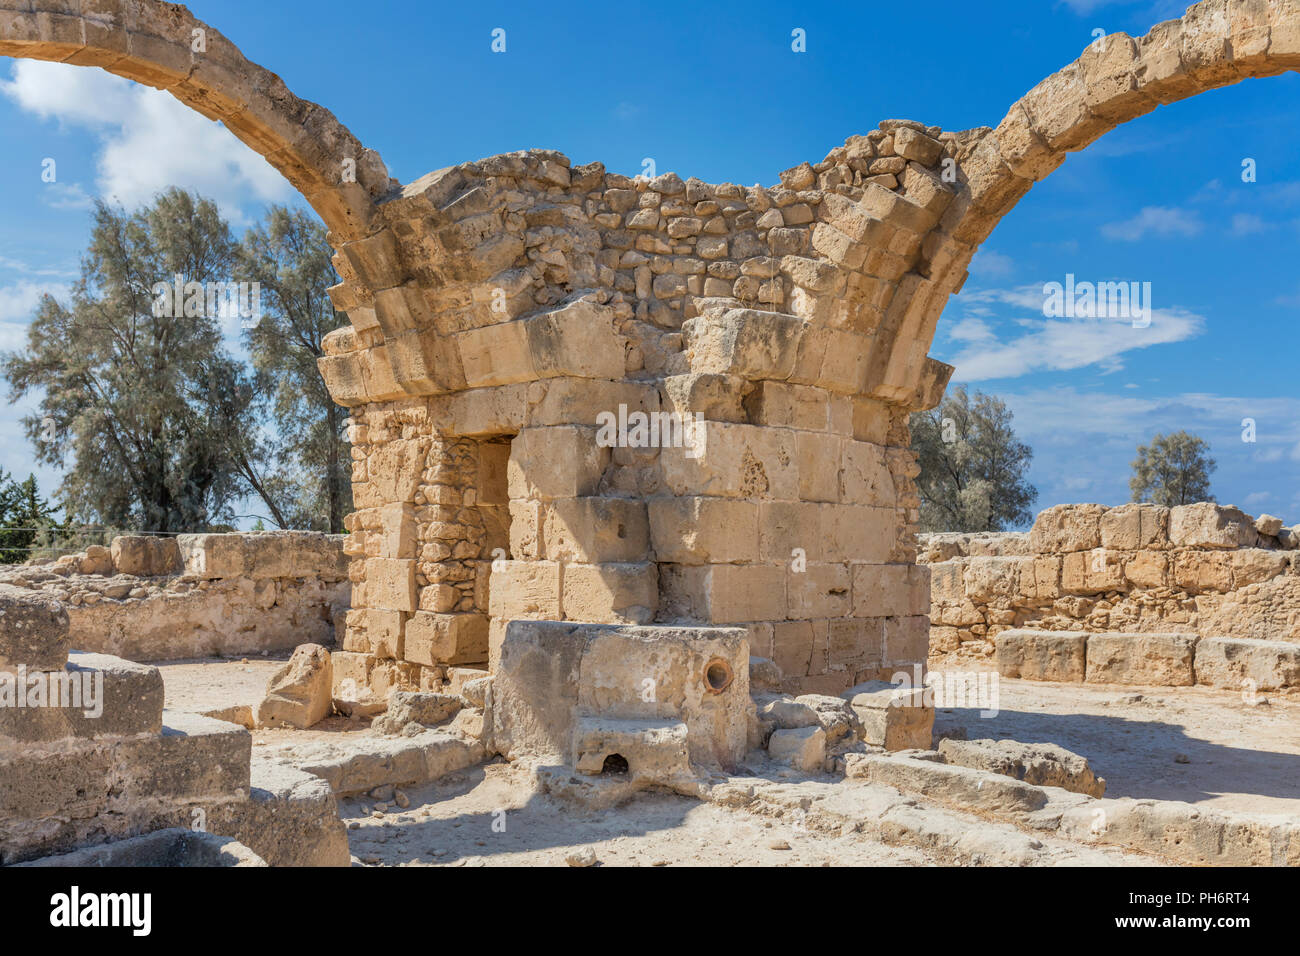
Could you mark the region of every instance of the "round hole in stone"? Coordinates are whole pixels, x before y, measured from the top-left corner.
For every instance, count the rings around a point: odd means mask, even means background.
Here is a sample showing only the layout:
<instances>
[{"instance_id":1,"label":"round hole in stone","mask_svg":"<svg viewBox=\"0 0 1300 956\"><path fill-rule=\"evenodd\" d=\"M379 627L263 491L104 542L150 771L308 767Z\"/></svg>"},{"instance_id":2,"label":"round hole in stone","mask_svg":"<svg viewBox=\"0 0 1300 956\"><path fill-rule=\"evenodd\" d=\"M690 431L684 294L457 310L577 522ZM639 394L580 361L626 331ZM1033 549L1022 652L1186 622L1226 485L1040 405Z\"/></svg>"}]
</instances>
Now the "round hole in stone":
<instances>
[{"instance_id":1,"label":"round hole in stone","mask_svg":"<svg viewBox=\"0 0 1300 956\"><path fill-rule=\"evenodd\" d=\"M601 775L618 774L625 774L629 772L629 765L627 760L620 754L614 753L608 755L603 762Z\"/></svg>"},{"instance_id":2,"label":"round hole in stone","mask_svg":"<svg viewBox=\"0 0 1300 956\"><path fill-rule=\"evenodd\" d=\"M730 666L724 659L714 658L705 666L704 681L707 689L710 693L717 694L721 693L729 687L735 677Z\"/></svg>"}]
</instances>

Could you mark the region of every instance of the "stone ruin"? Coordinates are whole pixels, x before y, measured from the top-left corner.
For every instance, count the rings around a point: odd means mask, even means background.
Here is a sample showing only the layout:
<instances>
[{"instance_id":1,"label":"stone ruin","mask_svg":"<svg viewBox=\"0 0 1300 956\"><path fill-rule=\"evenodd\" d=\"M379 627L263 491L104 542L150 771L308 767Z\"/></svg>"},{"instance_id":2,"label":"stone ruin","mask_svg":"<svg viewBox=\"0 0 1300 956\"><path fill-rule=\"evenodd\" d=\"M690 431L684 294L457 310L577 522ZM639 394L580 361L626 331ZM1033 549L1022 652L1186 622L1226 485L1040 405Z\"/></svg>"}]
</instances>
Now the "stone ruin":
<instances>
[{"instance_id":1,"label":"stone ruin","mask_svg":"<svg viewBox=\"0 0 1300 956\"><path fill-rule=\"evenodd\" d=\"M1085 827L1087 808L1025 783L963 765L961 761L1023 767L1048 756L889 757L889 751L929 746L932 709L884 681L926 665L931 635L930 569L917 563L917 465L909 450L908 415L937 405L953 369L925 355L948 297L960 290L976 248L1034 183L1107 131L1154 108L1219 86L1300 67L1300 5L1294 0L1205 0L1139 38L1113 33L1025 95L997 125L956 132L894 119L761 187L706 183L672 173L632 179L546 149L506 154L437 171L404 186L324 108L303 101L182 7L148 0L0 0L0 54L95 66L163 90L225 126L286 176L327 223L341 281L330 294L350 323L325 337L320 368L334 399L350 409L355 511L346 521L351 601L338 650L326 659L309 647L278 679L271 712L311 713L324 674L334 699L360 714L382 711L396 738L377 771L401 782L498 753L550 769L550 785L601 800L650 783L729 802L741 799L732 774L756 747L784 766L963 797L988 812L1036 815L1088 842L1108 842ZM57 779L61 796L32 803L31 784L11 785L0 812L6 843L42 853L175 825L200 791L226 808L229 834L269 862L282 862L280 836L249 834L240 815L283 804L326 805L251 784L244 729L168 727L153 695L109 734L68 726L10 729L31 769L3 780ZM72 801L76 772L101 783L133 748L201 747L208 738L229 749L206 775L146 773L104 804ZM1224 827L1175 849L1156 838L1175 819L1144 807L1114 814L1127 841L1200 862L1244 859L1223 848ZM6 632L0 666L97 669L149 685L148 669L34 653ZM315 775L342 793L374 780L375 761L332 764ZM1249 862L1296 860L1292 831L1267 829ZM875 814L905 831L917 823L902 804ZM454 733L425 729L419 715L453 713ZM627 771L621 784L598 785L611 761ZM1085 780L1076 767L1042 779ZM245 859L226 844L204 851ZM1090 781L1070 796L1095 799Z\"/></svg>"}]
</instances>

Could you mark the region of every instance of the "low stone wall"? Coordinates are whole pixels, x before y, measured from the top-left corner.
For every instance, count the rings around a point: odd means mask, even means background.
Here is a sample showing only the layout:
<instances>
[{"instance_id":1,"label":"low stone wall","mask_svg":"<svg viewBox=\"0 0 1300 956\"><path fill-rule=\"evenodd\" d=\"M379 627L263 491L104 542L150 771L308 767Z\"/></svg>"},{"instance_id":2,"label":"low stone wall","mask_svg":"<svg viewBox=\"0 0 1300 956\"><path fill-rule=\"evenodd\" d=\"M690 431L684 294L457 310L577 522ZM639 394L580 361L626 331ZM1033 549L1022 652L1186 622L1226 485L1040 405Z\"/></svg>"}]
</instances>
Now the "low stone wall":
<instances>
[{"instance_id":1,"label":"low stone wall","mask_svg":"<svg viewBox=\"0 0 1300 956\"><path fill-rule=\"evenodd\" d=\"M986 534L922 534L918 540L918 560L931 571L930 662L943 667L993 656L997 634L1015 627L1086 633L1178 633L1207 637L1300 643L1300 533L1268 515L1255 519L1231 506L1201 503L1171 508L1136 503L1108 509L1096 504L1062 505L1040 512L1030 532Z\"/></svg>"},{"instance_id":2,"label":"low stone wall","mask_svg":"<svg viewBox=\"0 0 1300 956\"><path fill-rule=\"evenodd\" d=\"M258 532L254 533L180 535L173 538L122 536L114 539L110 548L96 546L47 564L18 566L0 570L0 583L22 587L56 598L68 609L72 647L142 662L208 656L231 656L290 649L307 642L332 645L350 601L351 587L342 550L343 536L309 532Z\"/></svg>"}]
</instances>

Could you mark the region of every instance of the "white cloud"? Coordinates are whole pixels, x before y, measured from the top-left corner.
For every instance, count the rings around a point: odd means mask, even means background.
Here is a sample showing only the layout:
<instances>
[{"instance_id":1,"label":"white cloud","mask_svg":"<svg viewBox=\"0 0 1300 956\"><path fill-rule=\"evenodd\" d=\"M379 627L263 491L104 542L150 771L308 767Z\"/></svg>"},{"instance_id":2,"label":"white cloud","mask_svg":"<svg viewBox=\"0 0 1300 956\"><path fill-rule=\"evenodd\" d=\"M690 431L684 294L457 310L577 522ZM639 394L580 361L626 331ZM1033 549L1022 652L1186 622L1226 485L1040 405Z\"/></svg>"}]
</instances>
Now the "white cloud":
<instances>
[{"instance_id":1,"label":"white cloud","mask_svg":"<svg viewBox=\"0 0 1300 956\"><path fill-rule=\"evenodd\" d=\"M100 141L96 186L99 194L131 208L151 200L156 193L174 184L214 199L230 222L243 225L242 203L284 201L293 195L292 187L263 158L237 140L228 130L176 101L170 95L104 72L65 64L22 60L14 62L11 80L0 80L0 92L22 109L37 116L91 131ZM72 184L63 191L62 201L76 203L79 186Z\"/></svg>"},{"instance_id":2,"label":"white cloud","mask_svg":"<svg viewBox=\"0 0 1300 956\"><path fill-rule=\"evenodd\" d=\"M993 278L999 278L1011 275L1015 269L1015 261L1009 256L982 247L975 255L970 264L969 269L972 274L987 276Z\"/></svg>"},{"instance_id":3,"label":"white cloud","mask_svg":"<svg viewBox=\"0 0 1300 956\"><path fill-rule=\"evenodd\" d=\"M1135 328L1129 319L1097 318L1047 318L1042 315L1044 298L1041 287L1027 286L1002 290L980 290L964 293L959 301L966 316L951 327L939 326L944 343L956 343L956 351L942 348L940 358L956 368L953 379L972 382L1013 377L1049 370L1067 370L1096 365L1107 374L1123 369L1122 353L1161 344L1183 341L1202 333L1205 321L1202 316L1179 307L1151 310L1149 327ZM1023 331L998 336L989 320L1002 305L1030 313L1015 317L1009 324Z\"/></svg>"},{"instance_id":4,"label":"white cloud","mask_svg":"<svg viewBox=\"0 0 1300 956\"><path fill-rule=\"evenodd\" d=\"M1235 237L1243 237L1266 232L1271 227L1259 215L1239 213L1234 215L1231 220L1230 233Z\"/></svg>"},{"instance_id":5,"label":"white cloud","mask_svg":"<svg viewBox=\"0 0 1300 956\"><path fill-rule=\"evenodd\" d=\"M1175 207L1147 206L1131 219L1104 224L1100 230L1105 237L1123 241L1138 241L1149 234L1161 237L1181 236L1186 237L1194 236L1202 232L1203 226L1198 214Z\"/></svg>"},{"instance_id":6,"label":"white cloud","mask_svg":"<svg viewBox=\"0 0 1300 956\"><path fill-rule=\"evenodd\" d=\"M25 344L28 327L43 294L48 293L58 297L66 294L67 286L61 283L39 283L23 280L14 284L0 287L0 352L17 350Z\"/></svg>"}]
</instances>

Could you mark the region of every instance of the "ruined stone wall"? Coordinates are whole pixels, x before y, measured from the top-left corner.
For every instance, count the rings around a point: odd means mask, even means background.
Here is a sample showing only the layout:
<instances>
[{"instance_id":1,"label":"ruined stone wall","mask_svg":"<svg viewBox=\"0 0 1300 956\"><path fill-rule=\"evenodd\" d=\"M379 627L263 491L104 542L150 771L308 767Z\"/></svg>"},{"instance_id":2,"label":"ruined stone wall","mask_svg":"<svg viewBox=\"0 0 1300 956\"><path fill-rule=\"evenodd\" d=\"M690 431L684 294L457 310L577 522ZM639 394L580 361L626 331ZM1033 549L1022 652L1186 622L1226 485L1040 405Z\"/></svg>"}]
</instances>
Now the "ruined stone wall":
<instances>
[{"instance_id":1,"label":"ruined stone wall","mask_svg":"<svg viewBox=\"0 0 1300 956\"><path fill-rule=\"evenodd\" d=\"M500 156L429 175L378 208L391 230L345 246L335 262L346 282L332 292L354 324L327 337L321 367L336 398L352 405L355 514L349 523L354 604L336 684L351 680L381 697L394 687L436 689L456 666L492 667L509 619L545 619L608 623L744 624L755 654L776 658L793 690L839 690L925 657L926 574L912 566L917 503L906 423L910 410L940 395L949 369L932 362L924 391L892 403L862 393L876 330L908 264L952 193L936 170L958 138L901 120L849 141L821 163L788 170L777 188L715 186L669 174L635 181L545 150ZM621 416L674 414L683 442L602 441L600 421ZM847 234L884 242L875 255Z\"/></svg>"},{"instance_id":2,"label":"ruined stone wall","mask_svg":"<svg viewBox=\"0 0 1300 956\"><path fill-rule=\"evenodd\" d=\"M72 648L140 661L156 661L208 656L232 656L291 649L302 643L333 644L351 595L342 537L308 532L268 532L264 533L184 535L171 538L124 536L114 539L111 548L96 547L43 564L16 566L0 571L0 582L59 600L68 612Z\"/></svg>"},{"instance_id":3,"label":"ruined stone wall","mask_svg":"<svg viewBox=\"0 0 1300 956\"><path fill-rule=\"evenodd\" d=\"M1189 633L1198 636L1300 642L1300 529L1283 527L1280 519L1265 515L1255 519L1235 508L1202 503L1172 508L1133 504L1112 508L1091 504L1059 506L1040 512L1030 532L998 534L928 534L919 537L918 559L931 571L930 661L948 664L993 656L995 635L1015 627L1077 632Z\"/></svg>"}]
</instances>

